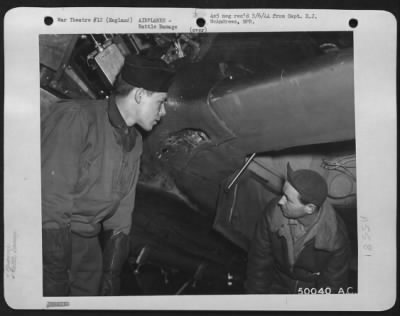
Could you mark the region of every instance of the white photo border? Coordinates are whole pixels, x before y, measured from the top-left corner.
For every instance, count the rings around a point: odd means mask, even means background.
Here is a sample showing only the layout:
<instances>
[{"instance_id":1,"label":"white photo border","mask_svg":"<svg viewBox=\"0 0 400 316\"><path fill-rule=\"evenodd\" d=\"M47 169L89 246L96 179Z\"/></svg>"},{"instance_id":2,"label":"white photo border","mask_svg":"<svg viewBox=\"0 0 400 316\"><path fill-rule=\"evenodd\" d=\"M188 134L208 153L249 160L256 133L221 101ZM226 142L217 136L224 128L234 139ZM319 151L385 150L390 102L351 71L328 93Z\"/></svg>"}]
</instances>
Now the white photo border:
<instances>
[{"instance_id":1,"label":"white photo border","mask_svg":"<svg viewBox=\"0 0 400 316\"><path fill-rule=\"evenodd\" d=\"M396 302L396 170L397 155L396 146L396 68L397 22L393 15L385 11L289 9L209 9L179 8L86 8L15 8L6 13L4 24L4 66L5 71L4 120L4 285L6 302L14 309L44 309L54 307L66 309L212 310L386 310ZM150 33L150 30L139 29L137 21L142 17L161 17L169 20L176 33L200 32L254 32L323 31L354 31L354 58L358 203L357 207L359 263L358 278L358 294L319 295L242 295L234 295L94 297L43 298L42 293L41 224L40 143L39 34L124 33ZM239 15L263 12L288 16L288 14L314 14L316 19L253 19L254 23L245 23L238 17L239 24L212 24L208 22L212 13ZM77 19L102 17L104 22L71 22L71 16ZM200 16L207 22L204 28L197 27L196 20ZM43 24L46 16L53 17L54 23L50 26ZM349 19L357 18L358 26L354 29L349 26ZM111 21L110 17L127 19L131 22L119 23ZM171 29L154 29L156 33L170 33ZM51 306L50 301L60 302L60 306ZM367 254L364 250L368 246L372 247Z\"/></svg>"}]
</instances>

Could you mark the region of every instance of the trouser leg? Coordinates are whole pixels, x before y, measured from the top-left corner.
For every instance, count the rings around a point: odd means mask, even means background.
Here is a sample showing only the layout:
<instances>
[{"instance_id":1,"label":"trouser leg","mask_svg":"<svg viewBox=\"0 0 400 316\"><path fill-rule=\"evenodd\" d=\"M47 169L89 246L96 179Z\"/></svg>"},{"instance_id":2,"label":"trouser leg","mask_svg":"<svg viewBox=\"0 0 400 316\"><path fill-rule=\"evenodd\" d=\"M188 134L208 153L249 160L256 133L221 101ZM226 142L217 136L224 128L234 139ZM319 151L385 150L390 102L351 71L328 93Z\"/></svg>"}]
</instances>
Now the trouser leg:
<instances>
[{"instance_id":1,"label":"trouser leg","mask_svg":"<svg viewBox=\"0 0 400 316\"><path fill-rule=\"evenodd\" d=\"M104 296L115 296L120 294L120 286L121 280L120 280L122 268L128 257L129 251L129 236L121 232L109 231L104 231L103 234L104 243L103 260L103 278L101 287L100 294Z\"/></svg>"},{"instance_id":2,"label":"trouser leg","mask_svg":"<svg viewBox=\"0 0 400 316\"><path fill-rule=\"evenodd\" d=\"M70 294L69 281L69 274L71 263L71 232L69 226L64 226L57 228L42 228L42 235L43 259L43 296L67 296Z\"/></svg>"},{"instance_id":3,"label":"trouser leg","mask_svg":"<svg viewBox=\"0 0 400 316\"><path fill-rule=\"evenodd\" d=\"M71 296L94 296L99 295L100 284L102 277L102 252L99 241L97 236L88 238L79 236L79 235L72 233L72 254L71 277Z\"/></svg>"}]
</instances>

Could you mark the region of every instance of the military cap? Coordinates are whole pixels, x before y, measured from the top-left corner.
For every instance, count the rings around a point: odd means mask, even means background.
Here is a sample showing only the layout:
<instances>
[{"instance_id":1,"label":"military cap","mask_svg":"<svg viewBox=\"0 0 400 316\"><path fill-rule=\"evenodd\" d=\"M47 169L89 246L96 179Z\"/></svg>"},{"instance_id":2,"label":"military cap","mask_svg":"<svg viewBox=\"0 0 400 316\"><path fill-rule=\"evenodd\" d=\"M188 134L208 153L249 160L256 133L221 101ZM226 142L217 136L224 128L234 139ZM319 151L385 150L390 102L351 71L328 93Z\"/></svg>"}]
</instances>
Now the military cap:
<instances>
[{"instance_id":1,"label":"military cap","mask_svg":"<svg viewBox=\"0 0 400 316\"><path fill-rule=\"evenodd\" d=\"M121 70L121 76L124 81L136 87L140 87L153 92L167 92L173 77L173 72L168 68L166 63L160 59L153 59L138 55L127 55L124 64Z\"/></svg>"},{"instance_id":2,"label":"military cap","mask_svg":"<svg viewBox=\"0 0 400 316\"><path fill-rule=\"evenodd\" d=\"M325 180L320 174L315 171L307 169L301 169L293 171L289 163L287 165L287 180L299 193L302 199L319 207L323 204L328 194L328 189L327 184Z\"/></svg>"}]
</instances>

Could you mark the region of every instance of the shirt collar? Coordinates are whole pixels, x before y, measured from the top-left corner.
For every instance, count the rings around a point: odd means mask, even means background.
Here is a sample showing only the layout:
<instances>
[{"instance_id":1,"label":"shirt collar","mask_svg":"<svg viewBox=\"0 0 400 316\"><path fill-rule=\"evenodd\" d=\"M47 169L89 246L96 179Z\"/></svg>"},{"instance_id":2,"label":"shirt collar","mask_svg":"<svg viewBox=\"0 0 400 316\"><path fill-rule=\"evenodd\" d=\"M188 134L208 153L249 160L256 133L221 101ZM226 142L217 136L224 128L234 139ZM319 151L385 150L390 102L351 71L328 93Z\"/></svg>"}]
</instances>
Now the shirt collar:
<instances>
[{"instance_id":1,"label":"shirt collar","mask_svg":"<svg viewBox=\"0 0 400 316\"><path fill-rule=\"evenodd\" d=\"M112 126L117 129L124 129L128 128L128 127L121 114L116 104L115 100L115 96L112 95L109 99L108 106L108 112L109 120Z\"/></svg>"},{"instance_id":2,"label":"shirt collar","mask_svg":"<svg viewBox=\"0 0 400 316\"><path fill-rule=\"evenodd\" d=\"M117 143L121 145L126 152L130 152L136 144L136 140L137 134L135 126L128 127L126 123L121 114L116 104L114 96L110 96L108 104L108 115L110 123L113 127L115 131Z\"/></svg>"},{"instance_id":3,"label":"shirt collar","mask_svg":"<svg viewBox=\"0 0 400 316\"><path fill-rule=\"evenodd\" d=\"M321 207L319 216L318 216L316 221L307 231L307 236L303 243L305 243L309 241L315 237L315 247L318 249L331 251L337 247L336 239L338 227L338 223L337 216L331 204L326 201ZM281 236L285 234L284 230L288 229L288 225L296 224L296 220L291 220L289 224L289 219L283 216L282 211L276 203L275 206L275 210L273 218L271 218L271 230L277 232Z\"/></svg>"}]
</instances>

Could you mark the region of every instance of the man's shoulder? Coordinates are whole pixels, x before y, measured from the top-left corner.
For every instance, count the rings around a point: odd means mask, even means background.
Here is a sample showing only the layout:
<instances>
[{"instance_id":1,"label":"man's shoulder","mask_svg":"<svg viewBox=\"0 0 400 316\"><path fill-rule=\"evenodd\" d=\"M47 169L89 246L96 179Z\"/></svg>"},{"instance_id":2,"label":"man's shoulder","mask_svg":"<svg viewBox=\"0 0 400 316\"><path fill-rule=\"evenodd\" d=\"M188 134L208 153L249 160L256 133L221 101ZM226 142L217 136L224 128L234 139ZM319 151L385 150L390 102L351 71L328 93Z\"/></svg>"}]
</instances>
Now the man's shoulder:
<instances>
[{"instance_id":1,"label":"man's shoulder","mask_svg":"<svg viewBox=\"0 0 400 316\"><path fill-rule=\"evenodd\" d=\"M43 136L45 136L47 132L46 131L50 132L56 126L67 126L71 127L86 126L85 128L88 128L99 125L98 122L103 121L106 110L104 100L60 100L54 104L45 112L41 114L41 125Z\"/></svg>"},{"instance_id":2,"label":"man's shoulder","mask_svg":"<svg viewBox=\"0 0 400 316\"><path fill-rule=\"evenodd\" d=\"M337 243L341 244L349 242L349 237L347 227L343 219L338 213L335 209L336 220L337 229L336 233L337 241Z\"/></svg>"},{"instance_id":3,"label":"man's shoulder","mask_svg":"<svg viewBox=\"0 0 400 316\"><path fill-rule=\"evenodd\" d=\"M347 231L346 226L340 216L331 204L327 203L324 206L324 213L321 219L319 230L317 236L319 246L328 250L332 250L340 248L348 243L348 235Z\"/></svg>"},{"instance_id":4,"label":"man's shoulder","mask_svg":"<svg viewBox=\"0 0 400 316\"><path fill-rule=\"evenodd\" d=\"M324 205L324 214L325 212L323 219L326 225L330 227L331 227L332 230L336 232L336 234L342 235L347 233L346 226L343 220L336 210L333 205L327 202Z\"/></svg>"},{"instance_id":5,"label":"man's shoulder","mask_svg":"<svg viewBox=\"0 0 400 316\"><path fill-rule=\"evenodd\" d=\"M58 102L58 106L64 107L65 108L69 108L73 111L75 110L82 111L91 112L89 111L94 111L101 108L106 102L106 100L101 100L81 99L77 99L73 100L63 100Z\"/></svg>"},{"instance_id":6,"label":"man's shoulder","mask_svg":"<svg viewBox=\"0 0 400 316\"><path fill-rule=\"evenodd\" d=\"M53 104L48 114L59 115L68 115L68 113L72 115L79 115L81 119L88 119L92 118L96 116L100 113L103 113L105 108L106 102L105 100L98 100L78 99L73 100L61 100Z\"/></svg>"}]
</instances>

